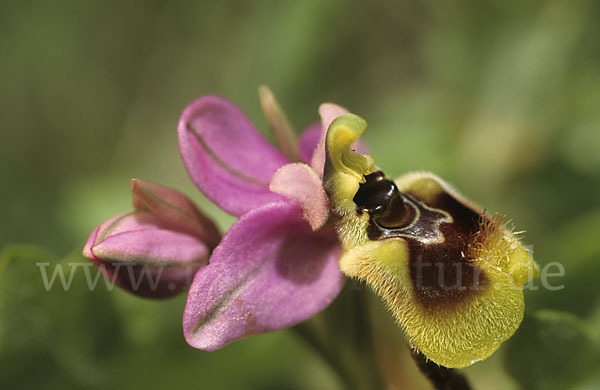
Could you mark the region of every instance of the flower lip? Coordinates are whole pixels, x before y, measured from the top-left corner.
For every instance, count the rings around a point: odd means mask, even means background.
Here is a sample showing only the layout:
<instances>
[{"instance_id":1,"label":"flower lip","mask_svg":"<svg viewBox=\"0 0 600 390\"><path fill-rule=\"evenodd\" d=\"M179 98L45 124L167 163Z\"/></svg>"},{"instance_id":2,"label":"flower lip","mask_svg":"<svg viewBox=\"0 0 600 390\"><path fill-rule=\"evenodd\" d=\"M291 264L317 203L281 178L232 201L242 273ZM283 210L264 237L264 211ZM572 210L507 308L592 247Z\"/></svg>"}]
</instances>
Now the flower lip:
<instances>
[{"instance_id":1,"label":"flower lip","mask_svg":"<svg viewBox=\"0 0 600 390\"><path fill-rule=\"evenodd\" d=\"M468 298L468 295L477 294L487 286L487 278L485 274L468 255L473 236L480 230L480 214L460 202L446 192L440 193L432 202L426 203L415 193L403 194L392 181L386 179L383 173L379 172L365 176L366 182L361 184L354 198L357 208L368 213L370 222L367 231L369 239L375 241L401 238L408 244L408 264L414 295L423 308L430 310L438 307L448 311Z\"/></svg>"},{"instance_id":2,"label":"flower lip","mask_svg":"<svg viewBox=\"0 0 600 390\"><path fill-rule=\"evenodd\" d=\"M477 264L476 259L468 257L469 251L473 236L480 230L479 214L464 205L448 194L441 194L432 206L448 213L451 218L451 223L446 219L439 223L439 229L443 238L442 242L426 243L416 239L404 237L408 245L410 257L409 262L409 269L417 302L424 308L441 310L452 310L485 290L489 284L489 279L485 271ZM436 218L446 218L440 214Z\"/></svg>"},{"instance_id":3,"label":"flower lip","mask_svg":"<svg viewBox=\"0 0 600 390\"><path fill-rule=\"evenodd\" d=\"M338 118L331 124L327 137L327 156L324 178L324 184L338 218L336 229L345 249L339 264L345 275L367 282L384 301L405 332L411 345L437 364L453 368L463 368L488 357L517 329L523 317L524 305L522 286L533 276L530 272L535 266L531 258L511 232L496 218L492 219L451 190L442 180L431 174L423 173L407 174L393 182L379 172L371 158L354 154L349 145L364 132L366 124L358 117L346 114Z\"/></svg>"}]
</instances>

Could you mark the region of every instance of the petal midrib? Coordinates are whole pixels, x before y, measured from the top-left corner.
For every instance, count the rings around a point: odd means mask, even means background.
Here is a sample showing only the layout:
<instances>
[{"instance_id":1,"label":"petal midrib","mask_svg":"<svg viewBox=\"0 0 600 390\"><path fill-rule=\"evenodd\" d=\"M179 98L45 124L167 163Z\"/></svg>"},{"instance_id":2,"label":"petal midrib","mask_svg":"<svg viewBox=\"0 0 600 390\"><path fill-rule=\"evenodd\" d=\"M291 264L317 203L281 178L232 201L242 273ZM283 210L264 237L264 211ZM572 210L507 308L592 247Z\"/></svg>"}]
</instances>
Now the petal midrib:
<instances>
[{"instance_id":1,"label":"petal midrib","mask_svg":"<svg viewBox=\"0 0 600 390\"><path fill-rule=\"evenodd\" d=\"M202 320L198 322L194 328L191 334L195 335L205 326L209 324L217 315L219 311L229 303L233 298L246 284L249 280L253 277L269 262L269 258L266 258L258 265L247 274L235 287L225 294L222 300L219 301L219 303L209 310Z\"/></svg>"},{"instance_id":2,"label":"petal midrib","mask_svg":"<svg viewBox=\"0 0 600 390\"><path fill-rule=\"evenodd\" d=\"M264 188L264 187L268 187L268 183L266 183L255 178L249 176L230 166L217 155L209 146L200 134L199 135L189 122L186 125L186 130L193 135L198 142L217 165L232 175L241 180L249 184Z\"/></svg>"}]
</instances>

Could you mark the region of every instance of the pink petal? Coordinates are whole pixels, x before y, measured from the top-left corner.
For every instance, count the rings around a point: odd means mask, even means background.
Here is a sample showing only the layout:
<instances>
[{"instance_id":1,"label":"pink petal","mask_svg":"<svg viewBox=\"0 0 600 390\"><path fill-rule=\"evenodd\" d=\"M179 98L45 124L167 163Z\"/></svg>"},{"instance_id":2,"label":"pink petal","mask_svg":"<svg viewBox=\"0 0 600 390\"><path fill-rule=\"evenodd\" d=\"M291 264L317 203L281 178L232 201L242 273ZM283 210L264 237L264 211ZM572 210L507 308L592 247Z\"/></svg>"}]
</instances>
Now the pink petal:
<instances>
[{"instance_id":1,"label":"pink petal","mask_svg":"<svg viewBox=\"0 0 600 390\"><path fill-rule=\"evenodd\" d=\"M96 257L113 261L155 263L176 262L180 263L193 262L207 263L207 247L201 240L193 235L166 229L160 220L148 212L137 211L121 214L109 220L96 229L85 246L93 252Z\"/></svg>"},{"instance_id":2,"label":"pink petal","mask_svg":"<svg viewBox=\"0 0 600 390\"><path fill-rule=\"evenodd\" d=\"M321 118L322 129L318 145L311 159L311 165L315 171L322 179L323 173L325 161L325 142L327 131L334 119L348 112L349 111L342 107L332 103L325 103L320 106L319 111Z\"/></svg>"},{"instance_id":3,"label":"pink petal","mask_svg":"<svg viewBox=\"0 0 600 390\"><path fill-rule=\"evenodd\" d=\"M323 103L319 108L319 113L321 117L321 123L323 129L327 130L333 121L338 117L349 112L346 108L333 103Z\"/></svg>"},{"instance_id":4,"label":"pink petal","mask_svg":"<svg viewBox=\"0 0 600 390\"><path fill-rule=\"evenodd\" d=\"M93 232L85 246L83 254L92 261L109 280L135 294L146 297L163 298L177 294L186 289L198 269L208 262L209 249L198 237L189 234L165 229L161 221L147 211L121 214L104 223Z\"/></svg>"},{"instance_id":5,"label":"pink petal","mask_svg":"<svg viewBox=\"0 0 600 390\"><path fill-rule=\"evenodd\" d=\"M329 214L329 202L328 197L322 185L322 181L311 167L303 163L291 163L283 166L276 172L271 182L270 187L271 191L279 193L291 199L303 208L303 217L309 223L313 230L318 230L327 222Z\"/></svg>"},{"instance_id":6,"label":"pink petal","mask_svg":"<svg viewBox=\"0 0 600 390\"><path fill-rule=\"evenodd\" d=\"M299 149L300 161L310 164L313 155L318 145L322 131L321 124L317 123L304 130L300 136L299 141Z\"/></svg>"},{"instance_id":7,"label":"pink petal","mask_svg":"<svg viewBox=\"0 0 600 390\"><path fill-rule=\"evenodd\" d=\"M188 343L195 348L213 351L245 336L272 331L291 326L303 321L324 309L339 294L344 278L337 263L340 252L339 244L332 229L314 232L302 218L300 207L289 201L269 204L248 213L232 226L212 255L210 264L197 273L189 292L183 320L184 334Z\"/></svg>"},{"instance_id":8,"label":"pink petal","mask_svg":"<svg viewBox=\"0 0 600 390\"><path fill-rule=\"evenodd\" d=\"M177 268L170 268L152 267L151 265L134 263L128 264L115 263L95 258L97 259L90 259L94 264L111 283L127 291L140 297L158 299L169 298L187 290L194 276L199 267Z\"/></svg>"},{"instance_id":9,"label":"pink petal","mask_svg":"<svg viewBox=\"0 0 600 390\"><path fill-rule=\"evenodd\" d=\"M264 204L283 199L280 195L271 192L268 188L271 178L278 168L290 161L283 154L269 144L259 133L240 109L229 101L215 96L205 96L192 103L183 111L178 127L180 151L185 165L193 182L205 195L224 210L235 216L240 216L249 211Z\"/></svg>"},{"instance_id":10,"label":"pink petal","mask_svg":"<svg viewBox=\"0 0 600 390\"><path fill-rule=\"evenodd\" d=\"M163 224L170 229L189 233L197 237L210 248L214 248L218 245L221 236L216 226L211 219L206 216L185 196L179 192L171 188L154 183L137 179L132 179L130 183L133 196L133 204L136 209L150 211L156 218L160 219Z\"/></svg>"},{"instance_id":11,"label":"pink petal","mask_svg":"<svg viewBox=\"0 0 600 390\"><path fill-rule=\"evenodd\" d=\"M153 266L185 266L186 264L203 265L208 262L208 247L196 237L183 233L157 228L143 228L141 229L121 233L108 237L91 249L96 257L122 263L128 262L149 264Z\"/></svg>"}]
</instances>

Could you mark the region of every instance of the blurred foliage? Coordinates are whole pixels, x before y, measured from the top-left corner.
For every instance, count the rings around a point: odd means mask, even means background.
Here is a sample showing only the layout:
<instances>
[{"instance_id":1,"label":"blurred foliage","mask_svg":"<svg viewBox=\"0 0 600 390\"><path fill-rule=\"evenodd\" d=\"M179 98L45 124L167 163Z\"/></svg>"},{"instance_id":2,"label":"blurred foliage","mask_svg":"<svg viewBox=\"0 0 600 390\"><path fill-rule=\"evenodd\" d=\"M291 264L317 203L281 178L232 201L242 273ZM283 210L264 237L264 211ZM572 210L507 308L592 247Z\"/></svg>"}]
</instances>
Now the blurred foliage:
<instances>
[{"instance_id":1,"label":"blurred foliage","mask_svg":"<svg viewBox=\"0 0 600 390\"><path fill-rule=\"evenodd\" d=\"M40 280L40 268L47 268L50 275L57 265L62 266L67 280L75 268L68 261L58 262L45 251L34 247L8 247L0 255L0 364L2 368L4 381L9 380L12 388L40 388L45 387L59 389L63 386L93 388L109 384L101 374L101 368L109 359L114 358L115 351L111 347L119 344L123 336L122 327L115 319L117 313L105 288L90 292L84 278L75 278L67 291L56 287L47 290ZM32 367L36 367L36 375L31 374Z\"/></svg>"},{"instance_id":2,"label":"blurred foliage","mask_svg":"<svg viewBox=\"0 0 600 390\"><path fill-rule=\"evenodd\" d=\"M13 389L46 389L84 388L88 389L193 387L220 388L274 388L283 385L289 388L310 388L316 386L339 387L337 380L328 370L326 366L295 338L282 332L232 345L216 354L200 353L186 345L181 328L181 316L184 302L183 297L167 302L145 301L116 289L109 293L100 278L100 287L90 291L84 269L90 263L77 254L58 261L44 250L35 247L9 246L0 255L0 377L3 385ZM58 274L49 289L40 278L40 268L45 268L48 282L56 270L62 270L65 281L71 285L65 290ZM94 281L97 274L95 268L91 267L87 269Z\"/></svg>"},{"instance_id":3,"label":"blurred foliage","mask_svg":"<svg viewBox=\"0 0 600 390\"><path fill-rule=\"evenodd\" d=\"M560 389L571 388L585 381L591 375L596 374L597 364L600 357L600 345L597 334L592 333L588 324L572 315L556 311L545 310L537 312L526 321L519 329L506 349L505 363L509 373L518 379L524 389Z\"/></svg>"},{"instance_id":4,"label":"blurred foliage","mask_svg":"<svg viewBox=\"0 0 600 390\"><path fill-rule=\"evenodd\" d=\"M432 170L489 210L508 214L541 265L556 261L564 265L565 277L552 280L566 287L555 292L543 288L525 293L528 313L547 308L573 313L595 330L600 323L597 280L600 261L600 46L599 3L591 0L560 1L468 0L456 4L430 0L394 2L296 1L212 2L132 0L127 2L58 0L53 2L4 0L0 5L0 116L3 122L0 149L0 248L5 247L0 265L0 323L2 364L0 382L20 387L130 387L178 385L217 387L341 387L329 367L288 331L251 338L211 354L188 349L181 334L181 315L185 297L158 303L148 302L117 291L45 291L35 262L56 260L44 250L7 247L11 243L34 244L60 256L79 251L90 231L104 220L131 207L128 182L132 176L155 181L183 190L214 217L224 231L234 220L206 201L190 183L177 151L176 124L180 111L196 97L209 93L225 96L241 106L260 129L267 130L255 90L259 84L270 85L297 129L315 122L319 103L332 100L349 108L369 121L366 137L376 163L392 176L411 170ZM501 370L502 347L494 357L465 370L478 388L507 388L517 384ZM545 323L537 314L526 317L521 334L536 333L526 345L528 356L573 351L567 341L547 345L534 330ZM408 359L397 357L398 368L385 368L410 382L419 375ZM557 324L551 332L558 341L569 332ZM400 341L396 352L385 351L386 356L407 356ZM587 386L600 384L599 375L590 375ZM506 349L516 348L523 336L517 336ZM552 372L560 383L561 366ZM516 379L531 381L511 369ZM329 316L343 309L334 305Z\"/></svg>"}]
</instances>

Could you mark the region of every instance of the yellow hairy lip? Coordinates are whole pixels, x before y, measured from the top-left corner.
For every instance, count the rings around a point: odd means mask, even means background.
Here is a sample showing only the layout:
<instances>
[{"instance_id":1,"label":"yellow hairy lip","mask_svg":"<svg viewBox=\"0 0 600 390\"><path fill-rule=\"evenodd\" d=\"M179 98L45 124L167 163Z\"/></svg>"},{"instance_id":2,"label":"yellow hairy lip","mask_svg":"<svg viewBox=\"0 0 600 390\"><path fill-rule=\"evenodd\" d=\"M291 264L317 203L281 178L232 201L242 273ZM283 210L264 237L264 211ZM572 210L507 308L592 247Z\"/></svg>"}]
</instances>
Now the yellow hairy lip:
<instances>
[{"instance_id":1,"label":"yellow hairy lip","mask_svg":"<svg viewBox=\"0 0 600 390\"><path fill-rule=\"evenodd\" d=\"M416 203L415 218L422 218L409 225L390 229L378 226L369 214L358 210L354 197L368 175L376 171L372 159L352 152L348 148L364 131L366 123L356 116L344 115L332 123L327 138L328 159L325 171L324 184L339 218L336 228L345 249L340 261L341 270L348 276L366 281L383 300L405 333L411 346L439 365L452 368L462 368L489 357L507 339L513 335L523 319L524 308L523 287L537 272L536 265L513 233L502 224L502 219L498 217L491 218L462 198L438 177L428 173L410 173L396 180L396 186L410 204ZM455 290L445 290L446 285L418 286L422 281L435 282L435 265L451 274L454 265L464 267L455 275L476 276L474 281L457 285ZM415 274L417 259L424 259L433 264L421 275ZM430 231L439 227L438 233ZM427 237L439 237L434 240Z\"/></svg>"}]
</instances>

